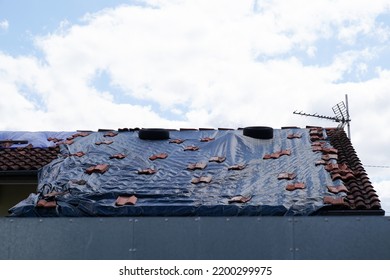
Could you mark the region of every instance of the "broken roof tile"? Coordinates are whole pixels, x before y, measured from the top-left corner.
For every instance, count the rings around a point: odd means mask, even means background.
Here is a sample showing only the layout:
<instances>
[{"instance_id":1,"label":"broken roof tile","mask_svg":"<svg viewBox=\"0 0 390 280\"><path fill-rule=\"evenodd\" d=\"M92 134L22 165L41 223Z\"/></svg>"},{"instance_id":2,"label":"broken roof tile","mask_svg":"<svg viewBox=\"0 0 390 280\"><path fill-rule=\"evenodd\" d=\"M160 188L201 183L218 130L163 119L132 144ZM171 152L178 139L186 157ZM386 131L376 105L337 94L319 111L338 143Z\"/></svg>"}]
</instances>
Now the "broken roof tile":
<instances>
[{"instance_id":1,"label":"broken roof tile","mask_svg":"<svg viewBox=\"0 0 390 280\"><path fill-rule=\"evenodd\" d=\"M210 162L216 162L221 163L225 161L226 159L226 157L220 156L214 156L210 158L209 161Z\"/></svg>"},{"instance_id":2,"label":"broken roof tile","mask_svg":"<svg viewBox=\"0 0 390 280\"><path fill-rule=\"evenodd\" d=\"M263 156L263 159L277 159L281 156L283 155L287 155L290 156L291 154L291 150L287 149L286 150L282 150L278 152L270 153L272 154L267 154Z\"/></svg>"},{"instance_id":3,"label":"broken roof tile","mask_svg":"<svg viewBox=\"0 0 390 280\"><path fill-rule=\"evenodd\" d=\"M85 132L80 132L76 133L66 138L68 140L72 140L78 137L85 137L89 135L91 133ZM48 142L49 141L52 141L50 140L49 139L56 140L58 139L54 138L48 138Z\"/></svg>"},{"instance_id":4,"label":"broken roof tile","mask_svg":"<svg viewBox=\"0 0 390 280\"><path fill-rule=\"evenodd\" d=\"M165 159L169 156L168 155L167 153L158 153L160 154L155 154L149 157L149 159L153 161L157 159Z\"/></svg>"},{"instance_id":5,"label":"broken roof tile","mask_svg":"<svg viewBox=\"0 0 390 280\"><path fill-rule=\"evenodd\" d=\"M169 143L180 144L181 144L186 140L178 139L173 139L169 141Z\"/></svg>"},{"instance_id":6,"label":"broken roof tile","mask_svg":"<svg viewBox=\"0 0 390 280\"><path fill-rule=\"evenodd\" d=\"M192 163L187 166L187 169L192 170L200 169L201 170L205 169L207 165L208 164L200 162L198 163Z\"/></svg>"},{"instance_id":7,"label":"broken roof tile","mask_svg":"<svg viewBox=\"0 0 390 280\"><path fill-rule=\"evenodd\" d=\"M109 157L111 159L123 159L127 156L121 153L117 153L119 154L115 154Z\"/></svg>"},{"instance_id":8,"label":"broken roof tile","mask_svg":"<svg viewBox=\"0 0 390 280\"><path fill-rule=\"evenodd\" d=\"M199 150L199 147L198 147L194 145L189 145L191 146L186 146L184 149L184 151L195 151Z\"/></svg>"},{"instance_id":9,"label":"broken roof tile","mask_svg":"<svg viewBox=\"0 0 390 280\"><path fill-rule=\"evenodd\" d=\"M133 195L131 196L118 196L116 200L115 205L119 206L130 205L135 205L137 201L137 197Z\"/></svg>"},{"instance_id":10,"label":"broken roof tile","mask_svg":"<svg viewBox=\"0 0 390 280\"><path fill-rule=\"evenodd\" d=\"M203 142L209 142L215 140L215 138L205 137L203 138L201 138L200 141Z\"/></svg>"},{"instance_id":11,"label":"broken roof tile","mask_svg":"<svg viewBox=\"0 0 390 280\"><path fill-rule=\"evenodd\" d=\"M330 172L334 170L339 170L339 165L336 163L332 164L334 163L328 163L327 165L326 163L325 170L329 172Z\"/></svg>"},{"instance_id":12,"label":"broken roof tile","mask_svg":"<svg viewBox=\"0 0 390 280\"><path fill-rule=\"evenodd\" d=\"M323 199L324 204L337 205L345 205L345 202L343 197L339 197L325 196Z\"/></svg>"},{"instance_id":13,"label":"broken roof tile","mask_svg":"<svg viewBox=\"0 0 390 280\"><path fill-rule=\"evenodd\" d=\"M337 154L338 152L338 150L334 148L327 148L323 147L322 149L322 153L325 154Z\"/></svg>"},{"instance_id":14,"label":"broken roof tile","mask_svg":"<svg viewBox=\"0 0 390 280\"><path fill-rule=\"evenodd\" d=\"M291 150L290 149L287 149L283 150L279 152L281 156L282 155L286 155L290 156L291 154Z\"/></svg>"},{"instance_id":15,"label":"broken roof tile","mask_svg":"<svg viewBox=\"0 0 390 280\"><path fill-rule=\"evenodd\" d=\"M239 196L235 196L229 199L228 203L230 204L231 203L246 203L250 201L251 199L251 197L248 197L240 195Z\"/></svg>"},{"instance_id":16,"label":"broken roof tile","mask_svg":"<svg viewBox=\"0 0 390 280\"><path fill-rule=\"evenodd\" d=\"M56 143L63 141L63 139L53 138L54 137L49 137L48 139L47 137L47 141L51 142Z\"/></svg>"},{"instance_id":17,"label":"broken roof tile","mask_svg":"<svg viewBox=\"0 0 390 280\"><path fill-rule=\"evenodd\" d=\"M97 164L99 165L92 166L86 169L85 172L86 173L88 174L97 173L103 174L104 173L109 169L109 165L107 164Z\"/></svg>"},{"instance_id":18,"label":"broken roof tile","mask_svg":"<svg viewBox=\"0 0 390 280\"><path fill-rule=\"evenodd\" d=\"M80 151L72 154L69 155L71 156L82 157L86 154L84 152Z\"/></svg>"},{"instance_id":19,"label":"broken roof tile","mask_svg":"<svg viewBox=\"0 0 390 280\"><path fill-rule=\"evenodd\" d=\"M340 192L343 192L348 193L348 189L343 185L338 185L340 186L327 186L328 191L336 194Z\"/></svg>"},{"instance_id":20,"label":"broken roof tile","mask_svg":"<svg viewBox=\"0 0 390 280\"><path fill-rule=\"evenodd\" d=\"M36 207L41 208L54 208L58 205L57 204L55 200L52 200L48 201L44 199L40 199L40 201L39 199L36 205Z\"/></svg>"},{"instance_id":21,"label":"broken roof tile","mask_svg":"<svg viewBox=\"0 0 390 280\"><path fill-rule=\"evenodd\" d=\"M296 178L296 174L292 173L283 172L285 173L281 173L278 175L278 179L280 180L283 179L292 180Z\"/></svg>"},{"instance_id":22,"label":"broken roof tile","mask_svg":"<svg viewBox=\"0 0 390 280\"><path fill-rule=\"evenodd\" d=\"M210 176L204 176L197 178L193 178L191 181L191 183L195 184L202 183L210 183L212 181L212 177Z\"/></svg>"},{"instance_id":23,"label":"broken roof tile","mask_svg":"<svg viewBox=\"0 0 390 280\"><path fill-rule=\"evenodd\" d=\"M67 140L69 139L66 140L61 143L67 145L72 145L74 142L74 140L72 139Z\"/></svg>"},{"instance_id":24,"label":"broken roof tile","mask_svg":"<svg viewBox=\"0 0 390 280\"><path fill-rule=\"evenodd\" d=\"M246 165L247 164L238 164L230 166L229 165L228 170L241 170L245 169Z\"/></svg>"},{"instance_id":25,"label":"broken roof tile","mask_svg":"<svg viewBox=\"0 0 390 280\"><path fill-rule=\"evenodd\" d=\"M151 175L156 173L157 171L157 170L150 168L146 168L148 169L144 169L137 171L138 174L143 175Z\"/></svg>"},{"instance_id":26,"label":"broken roof tile","mask_svg":"<svg viewBox=\"0 0 390 280\"><path fill-rule=\"evenodd\" d=\"M305 183L301 182L299 182L292 184L288 184L286 188L286 190L291 191L293 191L297 189L304 189L305 187Z\"/></svg>"},{"instance_id":27,"label":"broken roof tile","mask_svg":"<svg viewBox=\"0 0 390 280\"><path fill-rule=\"evenodd\" d=\"M80 131L74 135L77 137L84 137L88 136L93 132L82 131Z\"/></svg>"},{"instance_id":28,"label":"broken roof tile","mask_svg":"<svg viewBox=\"0 0 390 280\"><path fill-rule=\"evenodd\" d=\"M105 132L104 137L114 137L118 135L118 133L116 132L110 131L106 133Z\"/></svg>"}]
</instances>

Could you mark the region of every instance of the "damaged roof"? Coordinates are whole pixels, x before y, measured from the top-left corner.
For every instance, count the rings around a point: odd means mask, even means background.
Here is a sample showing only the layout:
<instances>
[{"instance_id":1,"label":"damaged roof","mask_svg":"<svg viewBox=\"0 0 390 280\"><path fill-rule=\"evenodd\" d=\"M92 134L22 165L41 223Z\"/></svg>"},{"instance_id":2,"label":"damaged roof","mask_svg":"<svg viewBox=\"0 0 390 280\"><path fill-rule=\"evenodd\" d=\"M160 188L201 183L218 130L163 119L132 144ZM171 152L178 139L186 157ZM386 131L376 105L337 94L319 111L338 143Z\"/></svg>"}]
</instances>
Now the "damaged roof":
<instances>
[{"instance_id":1,"label":"damaged roof","mask_svg":"<svg viewBox=\"0 0 390 280\"><path fill-rule=\"evenodd\" d=\"M40 169L37 192L10 209L10 216L172 216L273 215L362 214L384 214L378 197L350 141L343 130L331 128L327 129L315 127L274 129L267 127L250 127L236 130L224 129L186 129L176 130L154 129L122 129L115 131L81 132L45 134L45 147L0 147L0 166L9 166L10 155L14 155L12 171L19 160L17 155L28 150L42 149L52 156L47 164Z\"/></svg>"}]
</instances>

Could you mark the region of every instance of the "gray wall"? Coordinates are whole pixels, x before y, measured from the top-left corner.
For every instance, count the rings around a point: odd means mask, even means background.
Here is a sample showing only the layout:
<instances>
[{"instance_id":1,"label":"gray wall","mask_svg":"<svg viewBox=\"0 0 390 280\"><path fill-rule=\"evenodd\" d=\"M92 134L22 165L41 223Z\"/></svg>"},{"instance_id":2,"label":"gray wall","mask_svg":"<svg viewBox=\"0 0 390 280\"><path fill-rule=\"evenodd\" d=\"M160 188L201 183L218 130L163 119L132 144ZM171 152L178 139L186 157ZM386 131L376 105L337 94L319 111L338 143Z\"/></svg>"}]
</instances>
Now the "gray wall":
<instances>
[{"instance_id":1,"label":"gray wall","mask_svg":"<svg viewBox=\"0 0 390 280\"><path fill-rule=\"evenodd\" d=\"M390 259L390 217L352 217L345 217L225 217L115 218L1 218L0 223L0 259Z\"/></svg>"},{"instance_id":2,"label":"gray wall","mask_svg":"<svg viewBox=\"0 0 390 280\"><path fill-rule=\"evenodd\" d=\"M8 215L8 209L25 199L32 193L35 193L37 188L37 181L36 176L0 176L0 216L5 217L4 216Z\"/></svg>"}]
</instances>

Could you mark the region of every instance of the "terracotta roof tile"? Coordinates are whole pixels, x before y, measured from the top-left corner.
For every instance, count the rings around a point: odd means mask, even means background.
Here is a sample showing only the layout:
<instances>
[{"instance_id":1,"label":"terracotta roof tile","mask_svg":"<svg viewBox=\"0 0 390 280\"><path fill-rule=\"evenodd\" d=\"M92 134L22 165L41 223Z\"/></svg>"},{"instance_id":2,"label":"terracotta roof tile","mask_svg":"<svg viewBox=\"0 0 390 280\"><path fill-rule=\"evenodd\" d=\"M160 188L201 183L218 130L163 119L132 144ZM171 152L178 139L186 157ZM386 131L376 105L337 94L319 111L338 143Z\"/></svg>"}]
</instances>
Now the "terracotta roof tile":
<instances>
[{"instance_id":1,"label":"terracotta roof tile","mask_svg":"<svg viewBox=\"0 0 390 280\"><path fill-rule=\"evenodd\" d=\"M59 147L51 147L49 148L16 148L0 149L0 170L3 171L33 170L37 170L54 160L58 158L60 151Z\"/></svg>"},{"instance_id":2,"label":"terracotta roof tile","mask_svg":"<svg viewBox=\"0 0 390 280\"><path fill-rule=\"evenodd\" d=\"M345 202L343 197L339 197L325 196L323 200L324 204L337 205L345 205Z\"/></svg>"},{"instance_id":3,"label":"terracotta roof tile","mask_svg":"<svg viewBox=\"0 0 390 280\"><path fill-rule=\"evenodd\" d=\"M158 153L160 154L155 154L149 157L149 159L153 161L157 159L165 159L169 156L168 155L167 153Z\"/></svg>"},{"instance_id":4,"label":"terracotta roof tile","mask_svg":"<svg viewBox=\"0 0 390 280\"><path fill-rule=\"evenodd\" d=\"M137 197L133 195L131 196L118 196L118 198L116 200L115 204L118 206L131 205L135 205L137 201Z\"/></svg>"},{"instance_id":5,"label":"terracotta roof tile","mask_svg":"<svg viewBox=\"0 0 390 280\"><path fill-rule=\"evenodd\" d=\"M241 170L245 169L246 165L244 164L238 164L230 166L229 165L228 170Z\"/></svg>"},{"instance_id":6,"label":"terracotta roof tile","mask_svg":"<svg viewBox=\"0 0 390 280\"><path fill-rule=\"evenodd\" d=\"M70 156L82 157L85 156L85 153L81 151L77 152L73 154L70 154Z\"/></svg>"},{"instance_id":7,"label":"terracotta roof tile","mask_svg":"<svg viewBox=\"0 0 390 280\"><path fill-rule=\"evenodd\" d=\"M197 178L193 178L191 181L191 183L195 184L202 183L210 183L212 181L212 177L210 176L204 176Z\"/></svg>"},{"instance_id":8,"label":"terracotta roof tile","mask_svg":"<svg viewBox=\"0 0 390 280\"><path fill-rule=\"evenodd\" d=\"M215 140L215 138L205 137L203 138L201 138L200 141L203 142L209 142Z\"/></svg>"},{"instance_id":9,"label":"terracotta roof tile","mask_svg":"<svg viewBox=\"0 0 390 280\"><path fill-rule=\"evenodd\" d=\"M263 158L264 159L277 159L282 156L285 155L286 155L290 156L291 154L291 150L287 149L285 150L283 150L269 154L264 155Z\"/></svg>"},{"instance_id":10,"label":"terracotta roof tile","mask_svg":"<svg viewBox=\"0 0 390 280\"><path fill-rule=\"evenodd\" d=\"M150 168L146 168L148 169L143 169L138 171L137 173L141 175L151 175L156 173L157 171L157 170Z\"/></svg>"},{"instance_id":11,"label":"terracotta roof tile","mask_svg":"<svg viewBox=\"0 0 390 280\"><path fill-rule=\"evenodd\" d=\"M225 161L226 159L226 157L220 156L214 156L210 158L209 161L210 162L216 162L221 163Z\"/></svg>"},{"instance_id":12,"label":"terracotta roof tile","mask_svg":"<svg viewBox=\"0 0 390 280\"><path fill-rule=\"evenodd\" d=\"M115 154L109 157L111 159L123 159L127 156L121 153L117 153L119 154Z\"/></svg>"},{"instance_id":13,"label":"terracotta roof tile","mask_svg":"<svg viewBox=\"0 0 390 280\"><path fill-rule=\"evenodd\" d=\"M359 209L376 210L381 208L378 196L373 190L372 185L350 141L343 130L330 130L326 132L329 136L331 145L338 150L339 159L338 159L339 169L345 171L344 177L339 172L340 176L334 175L341 179L349 190L351 194L347 196L346 200L351 209Z\"/></svg>"},{"instance_id":14,"label":"terracotta roof tile","mask_svg":"<svg viewBox=\"0 0 390 280\"><path fill-rule=\"evenodd\" d=\"M296 174L292 173L283 172L285 173L281 173L278 175L278 179L281 180L283 179L292 180L296 178Z\"/></svg>"},{"instance_id":15,"label":"terracotta roof tile","mask_svg":"<svg viewBox=\"0 0 390 280\"><path fill-rule=\"evenodd\" d=\"M343 192L347 193L348 191L348 190L344 185L340 185L338 186L327 186L327 188L329 191L330 192L331 192L336 194L340 192Z\"/></svg>"},{"instance_id":16,"label":"terracotta roof tile","mask_svg":"<svg viewBox=\"0 0 390 280\"><path fill-rule=\"evenodd\" d=\"M205 169L207 165L208 164L200 162L198 163L192 163L187 166L187 169L192 170L200 169L201 170Z\"/></svg>"},{"instance_id":17,"label":"terracotta roof tile","mask_svg":"<svg viewBox=\"0 0 390 280\"><path fill-rule=\"evenodd\" d=\"M104 173L109 169L109 165L107 164L97 164L99 165L92 166L86 169L85 172L86 173L88 174L97 173L103 174Z\"/></svg>"},{"instance_id":18,"label":"terracotta roof tile","mask_svg":"<svg viewBox=\"0 0 390 280\"><path fill-rule=\"evenodd\" d=\"M169 143L180 144L181 144L186 140L178 139L173 139L169 141Z\"/></svg>"},{"instance_id":19,"label":"terracotta roof tile","mask_svg":"<svg viewBox=\"0 0 390 280\"><path fill-rule=\"evenodd\" d=\"M286 190L291 191L293 191L299 189L303 189L305 188L305 184L302 182L298 182L293 184L288 184L286 188Z\"/></svg>"},{"instance_id":20,"label":"terracotta roof tile","mask_svg":"<svg viewBox=\"0 0 390 280\"><path fill-rule=\"evenodd\" d=\"M251 199L251 197L249 197L238 195L240 196L235 196L229 199L228 203L246 203L250 201Z\"/></svg>"},{"instance_id":21,"label":"terracotta roof tile","mask_svg":"<svg viewBox=\"0 0 390 280\"><path fill-rule=\"evenodd\" d=\"M188 146L187 145L184 149L184 151L195 151L199 150L199 147L192 145Z\"/></svg>"},{"instance_id":22,"label":"terracotta roof tile","mask_svg":"<svg viewBox=\"0 0 390 280\"><path fill-rule=\"evenodd\" d=\"M57 205L56 201L52 200L48 201L44 199L41 199L37 202L36 207L51 208L55 208Z\"/></svg>"}]
</instances>

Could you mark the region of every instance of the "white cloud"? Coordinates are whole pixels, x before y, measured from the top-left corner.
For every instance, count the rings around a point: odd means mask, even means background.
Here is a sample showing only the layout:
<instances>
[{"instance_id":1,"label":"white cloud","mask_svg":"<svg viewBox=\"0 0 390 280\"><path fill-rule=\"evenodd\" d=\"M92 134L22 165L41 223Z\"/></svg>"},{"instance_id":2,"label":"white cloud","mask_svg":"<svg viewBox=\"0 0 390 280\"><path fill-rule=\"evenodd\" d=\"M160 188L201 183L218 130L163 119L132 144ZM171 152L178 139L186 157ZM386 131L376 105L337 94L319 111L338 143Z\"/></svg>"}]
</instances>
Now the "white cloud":
<instances>
[{"instance_id":1,"label":"white cloud","mask_svg":"<svg viewBox=\"0 0 390 280\"><path fill-rule=\"evenodd\" d=\"M381 205L384 210L385 208L386 214L384 215L388 216L390 213L390 180L383 180L385 181L381 181L373 182L374 186L375 189L378 195L381 200Z\"/></svg>"},{"instance_id":2,"label":"white cloud","mask_svg":"<svg viewBox=\"0 0 390 280\"><path fill-rule=\"evenodd\" d=\"M0 20L0 30L6 30L4 31L8 30L9 26L9 24L8 20L4 19L5 20Z\"/></svg>"},{"instance_id":3,"label":"white cloud","mask_svg":"<svg viewBox=\"0 0 390 280\"><path fill-rule=\"evenodd\" d=\"M377 16L390 13L390 1L270 1L235 1L231 0L197 1L169 1L149 0L146 6L121 6L86 15L79 26L63 21L56 32L35 38L36 46L44 57L43 61L33 57L13 57L0 53L0 86L1 90L0 109L0 130L63 130L132 127L236 127L250 125L268 125L276 127L291 125L304 126L308 124L337 125L326 121L301 117L291 114L295 109L332 115L331 107L342 100L349 93L352 122L352 140L363 163L388 165L390 156L387 145L390 141L390 131L385 129L390 118L390 102L387 95L390 90L390 65L381 65L371 78L364 79L372 67L369 62L388 49L389 27L377 22ZM104 72L108 78L108 88L101 89L93 84L97 74ZM389 175L379 170L370 170L370 175L382 180L390 180ZM323 58L323 40L334 43L329 56ZM310 66L301 58L302 54L311 61ZM119 104L118 100L130 100L129 104ZM2 20L1 25L9 25Z\"/></svg>"},{"instance_id":4,"label":"white cloud","mask_svg":"<svg viewBox=\"0 0 390 280\"><path fill-rule=\"evenodd\" d=\"M378 14L388 11L387 1L379 1L372 5L362 1L344 2L320 1L297 4L290 1L223 1L147 1L154 7L122 6L86 15L82 25L72 25L66 21L59 23L58 31L36 39L36 45L46 57L44 63L32 57L16 58L2 56L9 61L2 66L5 78L2 82L14 88L14 98L24 98L33 112L37 111L40 117L47 116L48 121L32 124L37 127L62 128L69 118L68 128L75 125L74 119L84 119L86 126L98 126L124 119L130 120L137 126L154 121L176 126L184 124L238 126L265 120L276 126L291 122L293 109L308 109L329 96L329 92L337 92L335 99L342 97L343 84L334 84L343 80L345 75L353 71L362 76L365 71L363 58L369 59L374 50L370 49L345 51L333 54L325 66L305 65L293 54L302 50L311 58L316 57L318 50L316 43L318 39L355 40L360 33L366 34L378 28L374 20ZM115 89L100 92L91 82L99 71L105 71ZM159 116L150 106L133 108L136 104L113 104L115 94L131 96L131 100L140 100L139 105L151 102L159 107ZM164 121L164 112L183 112L184 121ZM112 112L103 118L96 117L96 112L108 111L103 108L112 108ZM20 84L36 97L32 101L20 89ZM73 108L72 115L64 108ZM144 110L140 120L139 111ZM89 119L83 115L94 116Z\"/></svg>"}]
</instances>

